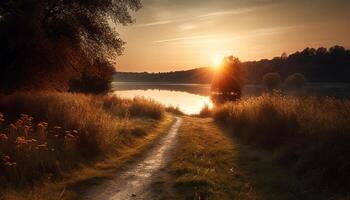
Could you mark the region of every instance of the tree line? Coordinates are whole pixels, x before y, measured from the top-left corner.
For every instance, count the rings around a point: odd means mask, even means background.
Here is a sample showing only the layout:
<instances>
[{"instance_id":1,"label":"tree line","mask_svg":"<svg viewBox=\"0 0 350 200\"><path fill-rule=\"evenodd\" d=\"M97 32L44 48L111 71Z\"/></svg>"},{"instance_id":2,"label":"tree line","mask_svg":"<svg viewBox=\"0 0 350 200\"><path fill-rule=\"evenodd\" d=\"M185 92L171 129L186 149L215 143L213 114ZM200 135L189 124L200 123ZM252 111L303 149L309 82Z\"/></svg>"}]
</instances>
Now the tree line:
<instances>
[{"instance_id":1,"label":"tree line","mask_svg":"<svg viewBox=\"0 0 350 200\"><path fill-rule=\"evenodd\" d=\"M117 72L113 75L115 80L121 82L158 82L181 83L187 83L200 84L211 83L213 74L213 69L205 67L202 68L198 68L189 70L174 71L168 72L155 72L151 73L147 72Z\"/></svg>"},{"instance_id":2,"label":"tree line","mask_svg":"<svg viewBox=\"0 0 350 200\"><path fill-rule=\"evenodd\" d=\"M310 82L349 82L350 70L350 50L340 46L335 46L328 49L324 47L321 47L317 49L311 48L307 48L289 55L284 53L280 56L272 59L264 59L257 61L240 62L241 67L245 70L246 82L248 84L259 84L263 83L263 76L269 73L278 73L283 80L294 74L301 74ZM214 70L208 67L207 67L181 71L158 73L149 73L145 72L141 73L121 72L117 72L114 76L115 80L120 81L132 81L155 82L195 83L211 83L214 75Z\"/></svg>"},{"instance_id":3,"label":"tree line","mask_svg":"<svg viewBox=\"0 0 350 200\"><path fill-rule=\"evenodd\" d=\"M349 82L350 68L350 50L340 46L334 46L330 48L321 47L317 49L311 48L307 48L302 51L298 51L288 56L284 53L280 57L276 57L272 59L265 59L258 61L245 62L243 64L247 72L247 79L249 83L261 83L263 76L268 73L277 72L284 78L295 73L299 73L304 75L308 81L313 82Z\"/></svg>"}]
</instances>

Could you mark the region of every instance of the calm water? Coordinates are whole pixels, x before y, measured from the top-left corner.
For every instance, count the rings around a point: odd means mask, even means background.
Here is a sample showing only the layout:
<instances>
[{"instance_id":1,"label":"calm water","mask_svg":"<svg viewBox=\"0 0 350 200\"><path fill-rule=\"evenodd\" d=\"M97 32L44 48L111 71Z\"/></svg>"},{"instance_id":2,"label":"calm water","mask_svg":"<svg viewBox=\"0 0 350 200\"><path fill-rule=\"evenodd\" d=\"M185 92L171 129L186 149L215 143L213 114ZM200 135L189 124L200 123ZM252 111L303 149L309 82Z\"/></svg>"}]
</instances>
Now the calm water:
<instances>
[{"instance_id":1,"label":"calm water","mask_svg":"<svg viewBox=\"0 0 350 200\"><path fill-rule=\"evenodd\" d=\"M187 114L197 114L203 106L207 105L212 108L213 104L210 99L210 84L181 84L161 83L157 83L113 82L112 85L115 94L121 97L132 98L139 96L155 100L165 105L179 107L181 111ZM329 96L333 96L337 98L350 99L350 84L337 83L325 84L311 83L301 93L308 95ZM259 96L264 91L264 87L260 85L247 85L243 91L243 96L247 97L252 96Z\"/></svg>"},{"instance_id":2,"label":"calm water","mask_svg":"<svg viewBox=\"0 0 350 200\"><path fill-rule=\"evenodd\" d=\"M129 98L133 98L139 96L152 99L157 101L165 105L178 107L183 112L187 114L196 114L200 111L203 106L207 105L211 108L213 105L210 99L210 85L202 85L180 84L160 84L138 83L113 83L113 88L115 94L121 97Z\"/></svg>"}]
</instances>

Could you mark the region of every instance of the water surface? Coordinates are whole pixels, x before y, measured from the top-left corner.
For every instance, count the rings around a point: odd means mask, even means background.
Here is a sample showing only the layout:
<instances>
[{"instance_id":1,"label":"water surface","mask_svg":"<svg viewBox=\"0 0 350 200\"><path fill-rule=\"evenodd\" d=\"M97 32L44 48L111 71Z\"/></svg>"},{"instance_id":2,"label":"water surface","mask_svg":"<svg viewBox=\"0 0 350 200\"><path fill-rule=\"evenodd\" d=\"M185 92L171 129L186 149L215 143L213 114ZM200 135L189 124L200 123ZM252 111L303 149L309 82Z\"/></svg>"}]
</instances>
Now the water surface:
<instances>
[{"instance_id":1,"label":"water surface","mask_svg":"<svg viewBox=\"0 0 350 200\"><path fill-rule=\"evenodd\" d=\"M128 98L133 98L139 96L155 100L167 106L172 106L179 107L180 110L187 114L198 114L205 104L212 108L213 104L210 98L211 93L209 84L190 84L158 83L136 82L113 82L112 85L115 94L121 97ZM299 91L284 91L285 94L290 95L306 95L327 96L331 96L337 98L346 99L350 99L350 84L346 83L310 83L303 89ZM263 85L246 85L243 90L243 97L259 96L263 93L264 89Z\"/></svg>"},{"instance_id":2,"label":"water surface","mask_svg":"<svg viewBox=\"0 0 350 200\"><path fill-rule=\"evenodd\" d=\"M199 113L202 108L206 105L212 107L212 103L209 96L205 96L196 94L192 94L188 92L182 91L167 90L159 89L136 89L134 90L124 90L114 91L115 94L121 97L127 98L142 97L155 100L167 106L172 106L177 107L183 112L187 114L195 114Z\"/></svg>"}]
</instances>

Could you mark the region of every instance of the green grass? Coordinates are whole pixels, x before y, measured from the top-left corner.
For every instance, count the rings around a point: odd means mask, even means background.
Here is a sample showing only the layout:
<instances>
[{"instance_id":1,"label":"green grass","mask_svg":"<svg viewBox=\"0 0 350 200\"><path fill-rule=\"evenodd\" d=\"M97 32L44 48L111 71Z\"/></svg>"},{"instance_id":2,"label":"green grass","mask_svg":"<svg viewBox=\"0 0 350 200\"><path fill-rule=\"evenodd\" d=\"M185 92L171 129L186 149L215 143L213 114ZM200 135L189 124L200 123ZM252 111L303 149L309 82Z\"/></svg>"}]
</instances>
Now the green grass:
<instances>
[{"instance_id":1,"label":"green grass","mask_svg":"<svg viewBox=\"0 0 350 200\"><path fill-rule=\"evenodd\" d=\"M271 152L244 145L236 141L235 144L239 150L235 161L240 170L246 175L247 182L249 182L257 195L255 199L280 200L280 199L287 200L300 200L298 199L308 200L319 199L317 200L328 199L331 195L319 189L315 189L298 178L293 171L293 170L281 164L275 160L274 156Z\"/></svg>"},{"instance_id":2,"label":"green grass","mask_svg":"<svg viewBox=\"0 0 350 200\"><path fill-rule=\"evenodd\" d=\"M120 153L126 145L132 145L135 140L145 138L153 128L152 127L164 120L164 108L158 103L139 98L131 100L125 100L114 97L104 96L93 96L80 94L62 93L20 93L0 97L0 130L1 134L0 149L0 184L5 187L34 185L48 179L57 179L67 171L78 168L83 164L93 163L104 158L108 155Z\"/></svg>"},{"instance_id":3,"label":"green grass","mask_svg":"<svg viewBox=\"0 0 350 200\"><path fill-rule=\"evenodd\" d=\"M213 114L215 121L224 127L230 130L231 134L238 138L245 143L259 148L268 149L271 153L275 155L275 160L292 168L298 176L311 185L322 188L330 189L336 193L347 193L350 189L350 142L350 101L345 101L324 97L320 98L316 97L289 97L274 95L262 95L264 96L245 99L235 102L226 104L213 110Z\"/></svg>"},{"instance_id":4,"label":"green grass","mask_svg":"<svg viewBox=\"0 0 350 200\"><path fill-rule=\"evenodd\" d=\"M248 145L244 145L234 137L218 127L211 118L206 118L184 117L183 124L179 131L179 141L177 149L168 170L172 176L166 179L160 190L160 196L164 199L212 199L229 200L233 199L244 200L258 200L260 199L273 200L325 199L332 195L312 187L298 178L295 174L293 170L281 164L275 159L275 155L268 150L258 149Z\"/></svg>"},{"instance_id":5,"label":"green grass","mask_svg":"<svg viewBox=\"0 0 350 200\"><path fill-rule=\"evenodd\" d=\"M169 170L175 180L169 182L174 182L174 193L164 195L169 195L163 199L254 199L256 194L251 190L248 182L246 182L245 175L241 172L236 164L236 158L238 151L229 138L224 135L215 125L211 119L207 118L184 117L184 121L179 131L179 141L177 150L175 152L174 159L170 165Z\"/></svg>"}]
</instances>

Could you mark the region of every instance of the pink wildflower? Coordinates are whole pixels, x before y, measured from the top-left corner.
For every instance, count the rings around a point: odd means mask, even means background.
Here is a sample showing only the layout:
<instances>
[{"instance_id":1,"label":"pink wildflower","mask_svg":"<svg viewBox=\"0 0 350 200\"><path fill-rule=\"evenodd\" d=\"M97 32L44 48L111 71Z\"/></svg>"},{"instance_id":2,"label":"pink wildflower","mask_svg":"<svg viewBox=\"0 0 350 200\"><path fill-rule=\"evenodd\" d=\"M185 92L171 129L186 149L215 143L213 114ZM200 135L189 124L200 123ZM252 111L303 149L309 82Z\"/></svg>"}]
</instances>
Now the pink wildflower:
<instances>
[{"instance_id":1,"label":"pink wildflower","mask_svg":"<svg viewBox=\"0 0 350 200\"><path fill-rule=\"evenodd\" d=\"M23 125L23 120L22 119L18 119L15 123L16 127L22 127Z\"/></svg>"},{"instance_id":2,"label":"pink wildflower","mask_svg":"<svg viewBox=\"0 0 350 200\"><path fill-rule=\"evenodd\" d=\"M72 133L74 135L78 135L78 131L77 130L73 130Z\"/></svg>"},{"instance_id":3,"label":"pink wildflower","mask_svg":"<svg viewBox=\"0 0 350 200\"><path fill-rule=\"evenodd\" d=\"M0 134L0 141L7 141L8 139L7 135L5 134Z\"/></svg>"},{"instance_id":4,"label":"pink wildflower","mask_svg":"<svg viewBox=\"0 0 350 200\"><path fill-rule=\"evenodd\" d=\"M46 131L48 124L44 122L41 122L37 124L37 129L40 137L40 141L43 142L46 140L46 135L47 135Z\"/></svg>"},{"instance_id":5,"label":"pink wildflower","mask_svg":"<svg viewBox=\"0 0 350 200\"><path fill-rule=\"evenodd\" d=\"M27 139L28 137L28 135L31 129L31 126L25 125L23 128L24 134Z\"/></svg>"},{"instance_id":6,"label":"pink wildflower","mask_svg":"<svg viewBox=\"0 0 350 200\"><path fill-rule=\"evenodd\" d=\"M4 121L5 121L3 117L4 117L2 113L0 113L0 127Z\"/></svg>"},{"instance_id":7,"label":"pink wildflower","mask_svg":"<svg viewBox=\"0 0 350 200\"><path fill-rule=\"evenodd\" d=\"M17 127L13 124L9 124L9 126L8 126L11 132L12 131L16 131L17 129Z\"/></svg>"}]
</instances>

